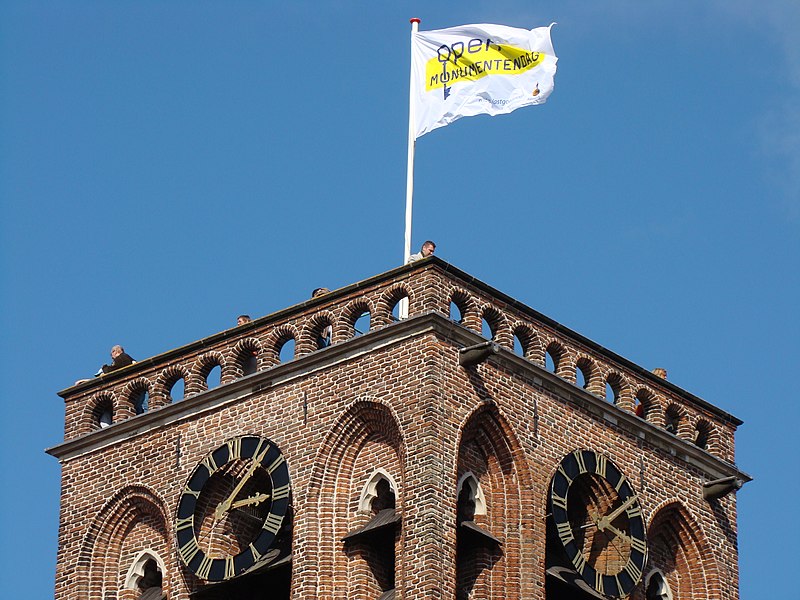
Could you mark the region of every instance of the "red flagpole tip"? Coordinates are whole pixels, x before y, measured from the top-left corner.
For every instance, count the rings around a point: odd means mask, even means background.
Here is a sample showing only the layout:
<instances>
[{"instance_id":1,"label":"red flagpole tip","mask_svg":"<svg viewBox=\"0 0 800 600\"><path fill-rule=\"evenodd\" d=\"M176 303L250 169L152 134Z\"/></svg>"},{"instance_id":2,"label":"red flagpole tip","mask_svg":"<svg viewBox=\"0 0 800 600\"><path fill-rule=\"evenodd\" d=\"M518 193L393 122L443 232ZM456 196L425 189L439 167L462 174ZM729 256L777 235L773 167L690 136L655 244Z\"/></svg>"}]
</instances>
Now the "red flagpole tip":
<instances>
[{"instance_id":1,"label":"red flagpole tip","mask_svg":"<svg viewBox=\"0 0 800 600\"><path fill-rule=\"evenodd\" d=\"M415 23L419 24L421 21L421 19L417 18L411 18L410 21L410 23Z\"/></svg>"}]
</instances>

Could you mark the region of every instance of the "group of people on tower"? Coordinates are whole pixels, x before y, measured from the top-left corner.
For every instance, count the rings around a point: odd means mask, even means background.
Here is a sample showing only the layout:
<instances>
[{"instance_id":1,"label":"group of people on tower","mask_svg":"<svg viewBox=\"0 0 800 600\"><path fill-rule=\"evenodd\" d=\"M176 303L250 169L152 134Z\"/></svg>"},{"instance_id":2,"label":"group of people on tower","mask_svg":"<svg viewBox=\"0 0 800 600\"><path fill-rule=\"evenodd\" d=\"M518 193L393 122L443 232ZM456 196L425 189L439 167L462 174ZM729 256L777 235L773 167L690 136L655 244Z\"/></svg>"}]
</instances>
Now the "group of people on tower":
<instances>
[{"instance_id":1,"label":"group of people on tower","mask_svg":"<svg viewBox=\"0 0 800 600\"><path fill-rule=\"evenodd\" d=\"M114 345L110 352L112 360L111 364L105 364L101 366L95 374L95 378L135 363L136 361L129 355L125 351L121 345ZM428 257L434 254L437 245L432 240L428 240L423 243L419 252L409 256L406 263L409 264ZM320 334L319 347L324 347L330 344L332 331L330 325ZM237 326L241 326L252 321L251 317L245 313L237 317ZM312 299L331 291L327 288L321 287L313 290L312 295ZM76 381L76 385L90 380L89 379L83 379Z\"/></svg>"}]
</instances>

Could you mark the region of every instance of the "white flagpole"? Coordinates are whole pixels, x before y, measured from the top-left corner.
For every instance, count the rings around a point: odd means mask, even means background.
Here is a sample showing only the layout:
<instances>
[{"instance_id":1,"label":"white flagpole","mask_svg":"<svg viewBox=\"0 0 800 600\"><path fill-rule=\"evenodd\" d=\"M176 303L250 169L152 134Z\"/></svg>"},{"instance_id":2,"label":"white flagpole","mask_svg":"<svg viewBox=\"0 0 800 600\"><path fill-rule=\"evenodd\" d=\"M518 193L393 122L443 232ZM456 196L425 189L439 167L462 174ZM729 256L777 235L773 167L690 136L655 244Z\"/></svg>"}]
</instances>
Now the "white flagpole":
<instances>
[{"instance_id":1,"label":"white flagpole","mask_svg":"<svg viewBox=\"0 0 800 600\"><path fill-rule=\"evenodd\" d=\"M405 243L404 248L403 263L406 263L411 254L412 207L413 201L413 180L415 137L415 117L413 91L413 55L411 55L411 63L409 84L409 117L408 140L407 186L406 201L405 230ZM418 30L420 21L419 17L410 19L411 27L411 36L412 48L414 36Z\"/></svg>"}]
</instances>

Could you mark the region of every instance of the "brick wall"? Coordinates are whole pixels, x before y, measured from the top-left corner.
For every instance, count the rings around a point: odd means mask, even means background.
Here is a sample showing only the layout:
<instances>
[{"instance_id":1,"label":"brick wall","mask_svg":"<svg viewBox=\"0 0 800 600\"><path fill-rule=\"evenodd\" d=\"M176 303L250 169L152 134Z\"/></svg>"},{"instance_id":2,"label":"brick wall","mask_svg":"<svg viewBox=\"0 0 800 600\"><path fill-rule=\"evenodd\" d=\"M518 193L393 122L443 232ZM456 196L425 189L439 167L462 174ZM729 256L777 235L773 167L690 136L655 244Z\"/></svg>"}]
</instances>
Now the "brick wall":
<instances>
[{"instance_id":1,"label":"brick wall","mask_svg":"<svg viewBox=\"0 0 800 600\"><path fill-rule=\"evenodd\" d=\"M292 596L298 598L377 598L382 587L368 551L345 545L341 538L370 519L358 507L369 477L380 467L392 477L402 524L395 539L397 597L454 599L467 588L479 597L544 598L547 545L546 524L548 484L561 458L576 448L591 448L610 457L628 475L640 496L651 544L650 567L661 571L678 597L738 598L735 494L710 502L702 499L702 482L732 474L747 479L734 465L734 432L740 421L435 258L397 269L61 392L66 405L65 442L50 451L62 461L63 473L56 598L129 598L123 580L136 553L151 547L165 562L164 586L171 598L185 598L202 584L178 560L172 527L179 496L190 472L207 453L236 435L257 434L273 440L288 459L293 491ZM467 471L476 476L486 500L487 512L475 521L503 544L482 549L469 559L457 555L456 484ZM458 366L458 348L478 342L484 318L502 350L487 362L468 369ZM186 399L170 403L168 385L181 376L186 380ZM132 397L146 388L150 397L149 411L134 417ZM291 336L296 342L295 360L278 363L279 345ZM402 295L410 297L409 319L396 322L391 311ZM204 378L215 363L222 367L222 386L207 391ZM356 337L352 326L363 311L371 312L371 332ZM669 406L681 416L676 436L663 429ZM317 350L316 337L327 324L333 327L333 345ZM98 406L113 405L114 425L99 427ZM243 378L244 358L256 353L259 371ZM693 444L700 423L710 438L705 449ZM555 374L544 369L547 348L558 358ZM585 390L574 385L578 365L588 375ZM645 419L633 414L636 396L646 404ZM606 381L615 389L616 403L604 399ZM450 321L451 302L458 306L462 323ZM522 356L513 353L515 335L523 349Z\"/></svg>"}]
</instances>

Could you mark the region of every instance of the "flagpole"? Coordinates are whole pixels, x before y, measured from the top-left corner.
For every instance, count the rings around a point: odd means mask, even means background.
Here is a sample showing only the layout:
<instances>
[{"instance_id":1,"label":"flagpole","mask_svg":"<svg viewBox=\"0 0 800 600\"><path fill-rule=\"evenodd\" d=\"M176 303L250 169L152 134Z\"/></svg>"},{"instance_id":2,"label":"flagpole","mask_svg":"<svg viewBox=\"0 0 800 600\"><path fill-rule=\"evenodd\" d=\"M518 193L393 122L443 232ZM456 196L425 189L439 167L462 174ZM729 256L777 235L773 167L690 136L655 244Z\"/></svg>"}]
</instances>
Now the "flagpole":
<instances>
[{"instance_id":1,"label":"flagpole","mask_svg":"<svg viewBox=\"0 0 800 600\"><path fill-rule=\"evenodd\" d=\"M405 241L404 248L403 263L407 262L411 254L412 207L413 201L413 177L414 161L415 139L415 117L413 91L413 54L410 63L409 96L409 116L408 139L407 183L405 225ZM418 31L420 21L419 17L410 19L411 27L411 48L413 48L413 42L414 36Z\"/></svg>"}]
</instances>

